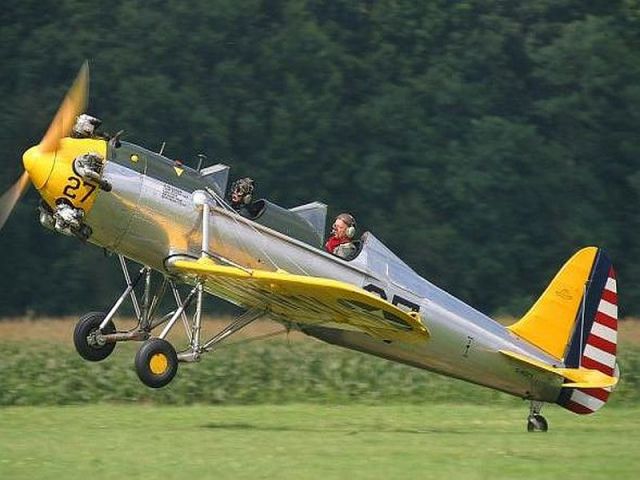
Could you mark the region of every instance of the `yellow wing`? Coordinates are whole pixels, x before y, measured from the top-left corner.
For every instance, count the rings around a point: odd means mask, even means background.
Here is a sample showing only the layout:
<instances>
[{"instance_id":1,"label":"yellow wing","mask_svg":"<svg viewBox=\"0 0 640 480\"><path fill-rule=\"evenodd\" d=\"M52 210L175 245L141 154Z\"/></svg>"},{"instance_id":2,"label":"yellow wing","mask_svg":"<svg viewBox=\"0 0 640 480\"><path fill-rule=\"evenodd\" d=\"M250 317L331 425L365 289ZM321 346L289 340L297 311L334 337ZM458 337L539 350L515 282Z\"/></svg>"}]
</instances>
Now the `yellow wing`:
<instances>
[{"instance_id":1,"label":"yellow wing","mask_svg":"<svg viewBox=\"0 0 640 480\"><path fill-rule=\"evenodd\" d=\"M282 271L244 270L239 268L219 265L208 259L201 259L196 261L177 261L174 265L182 274L203 280L207 291L244 307L265 309L276 319L292 322L365 332L384 340L399 340L413 343L428 340L429 333L417 314L404 311L375 295L347 283L325 278L294 275Z\"/></svg>"}]
</instances>

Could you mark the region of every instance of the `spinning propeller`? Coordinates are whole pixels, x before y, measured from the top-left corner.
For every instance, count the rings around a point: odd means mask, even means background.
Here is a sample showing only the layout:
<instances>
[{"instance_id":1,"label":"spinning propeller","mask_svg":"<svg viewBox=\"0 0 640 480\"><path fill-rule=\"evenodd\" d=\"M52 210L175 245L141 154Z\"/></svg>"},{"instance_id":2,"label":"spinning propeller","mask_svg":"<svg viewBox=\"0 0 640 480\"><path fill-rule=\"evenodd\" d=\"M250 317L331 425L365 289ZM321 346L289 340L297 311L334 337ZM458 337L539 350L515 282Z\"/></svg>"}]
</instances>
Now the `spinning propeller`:
<instances>
[{"instance_id":1,"label":"spinning propeller","mask_svg":"<svg viewBox=\"0 0 640 480\"><path fill-rule=\"evenodd\" d=\"M53 169L56 154L62 138L69 136L73 127L76 117L85 111L87 104L89 84L89 63L85 61L39 144L28 149L23 156L23 163L25 171L14 185L0 197L0 228L1 230L18 201L26 191L30 180L38 190L43 187Z\"/></svg>"}]
</instances>

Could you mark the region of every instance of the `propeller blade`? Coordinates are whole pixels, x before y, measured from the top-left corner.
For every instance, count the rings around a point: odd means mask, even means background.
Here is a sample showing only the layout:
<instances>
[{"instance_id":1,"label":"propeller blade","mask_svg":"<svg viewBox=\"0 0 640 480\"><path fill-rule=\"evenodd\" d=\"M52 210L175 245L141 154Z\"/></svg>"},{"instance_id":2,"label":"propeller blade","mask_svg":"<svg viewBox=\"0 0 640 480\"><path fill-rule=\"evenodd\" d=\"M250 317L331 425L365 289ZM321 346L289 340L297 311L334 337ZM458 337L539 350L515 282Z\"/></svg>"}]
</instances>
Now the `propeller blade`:
<instances>
[{"instance_id":1,"label":"propeller blade","mask_svg":"<svg viewBox=\"0 0 640 480\"><path fill-rule=\"evenodd\" d=\"M1 230L14 208L18 201L26 191L29 185L29 174L25 171L16 183L0 197L0 230Z\"/></svg>"},{"instance_id":2,"label":"propeller blade","mask_svg":"<svg viewBox=\"0 0 640 480\"><path fill-rule=\"evenodd\" d=\"M60 139L69 136L73 127L76 117L85 111L87 104L89 85L89 70L88 61L85 61L72 85L66 95L42 140L39 145L40 150L45 153L55 151L59 145Z\"/></svg>"}]
</instances>

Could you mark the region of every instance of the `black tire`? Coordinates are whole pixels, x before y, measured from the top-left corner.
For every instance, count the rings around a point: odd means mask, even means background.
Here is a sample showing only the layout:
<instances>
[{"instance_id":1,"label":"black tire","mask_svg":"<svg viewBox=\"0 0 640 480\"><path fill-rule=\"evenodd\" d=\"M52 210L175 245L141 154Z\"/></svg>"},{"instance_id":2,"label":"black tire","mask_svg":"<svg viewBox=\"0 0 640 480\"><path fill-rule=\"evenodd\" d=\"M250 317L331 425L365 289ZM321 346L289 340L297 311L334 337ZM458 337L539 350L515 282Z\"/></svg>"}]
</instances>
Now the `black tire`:
<instances>
[{"instance_id":1,"label":"black tire","mask_svg":"<svg viewBox=\"0 0 640 480\"><path fill-rule=\"evenodd\" d=\"M536 415L536 419L538 423L538 425L539 431L543 432L547 432L548 430L548 423L545 417L541 415Z\"/></svg>"},{"instance_id":2,"label":"black tire","mask_svg":"<svg viewBox=\"0 0 640 480\"><path fill-rule=\"evenodd\" d=\"M109 356L113 351L115 347L116 343L106 343L103 345L96 345L89 343L88 337L99 328L106 315L104 312L90 312L81 317L76 326L74 332L74 345L79 355L86 360L95 362L103 360ZM103 329L102 333L107 334L116 333L116 328L112 321L109 321Z\"/></svg>"},{"instance_id":3,"label":"black tire","mask_svg":"<svg viewBox=\"0 0 640 480\"><path fill-rule=\"evenodd\" d=\"M138 351L135 358L135 366L137 375L144 384L152 388L160 388L166 386L173 379L177 372L178 366L178 360L176 352L173 346L165 340L157 338L153 338L144 342Z\"/></svg>"},{"instance_id":4,"label":"black tire","mask_svg":"<svg viewBox=\"0 0 640 480\"><path fill-rule=\"evenodd\" d=\"M548 425L547 421L545 417L539 414L534 414L528 418L527 427L527 432L548 432Z\"/></svg>"}]
</instances>

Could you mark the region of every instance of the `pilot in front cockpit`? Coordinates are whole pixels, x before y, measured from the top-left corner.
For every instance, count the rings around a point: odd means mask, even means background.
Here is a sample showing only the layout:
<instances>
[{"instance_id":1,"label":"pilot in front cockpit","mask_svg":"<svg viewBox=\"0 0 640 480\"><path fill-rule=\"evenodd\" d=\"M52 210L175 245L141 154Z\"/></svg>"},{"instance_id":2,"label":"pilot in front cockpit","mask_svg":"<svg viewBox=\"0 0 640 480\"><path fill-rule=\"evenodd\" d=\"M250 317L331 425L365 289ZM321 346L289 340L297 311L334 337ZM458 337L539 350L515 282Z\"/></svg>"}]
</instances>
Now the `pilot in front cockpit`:
<instances>
[{"instance_id":1,"label":"pilot in front cockpit","mask_svg":"<svg viewBox=\"0 0 640 480\"><path fill-rule=\"evenodd\" d=\"M346 260L352 259L357 252L357 248L353 240L356 233L356 222L354 217L348 213L341 213L336 218L333 224L331 234L325 244L326 251Z\"/></svg>"},{"instance_id":2,"label":"pilot in front cockpit","mask_svg":"<svg viewBox=\"0 0 640 480\"><path fill-rule=\"evenodd\" d=\"M253 179L249 177L238 179L231 184L230 195L230 205L236 212L245 217L250 218L254 216L252 209L251 209L253 193L255 188L255 183Z\"/></svg>"}]
</instances>

